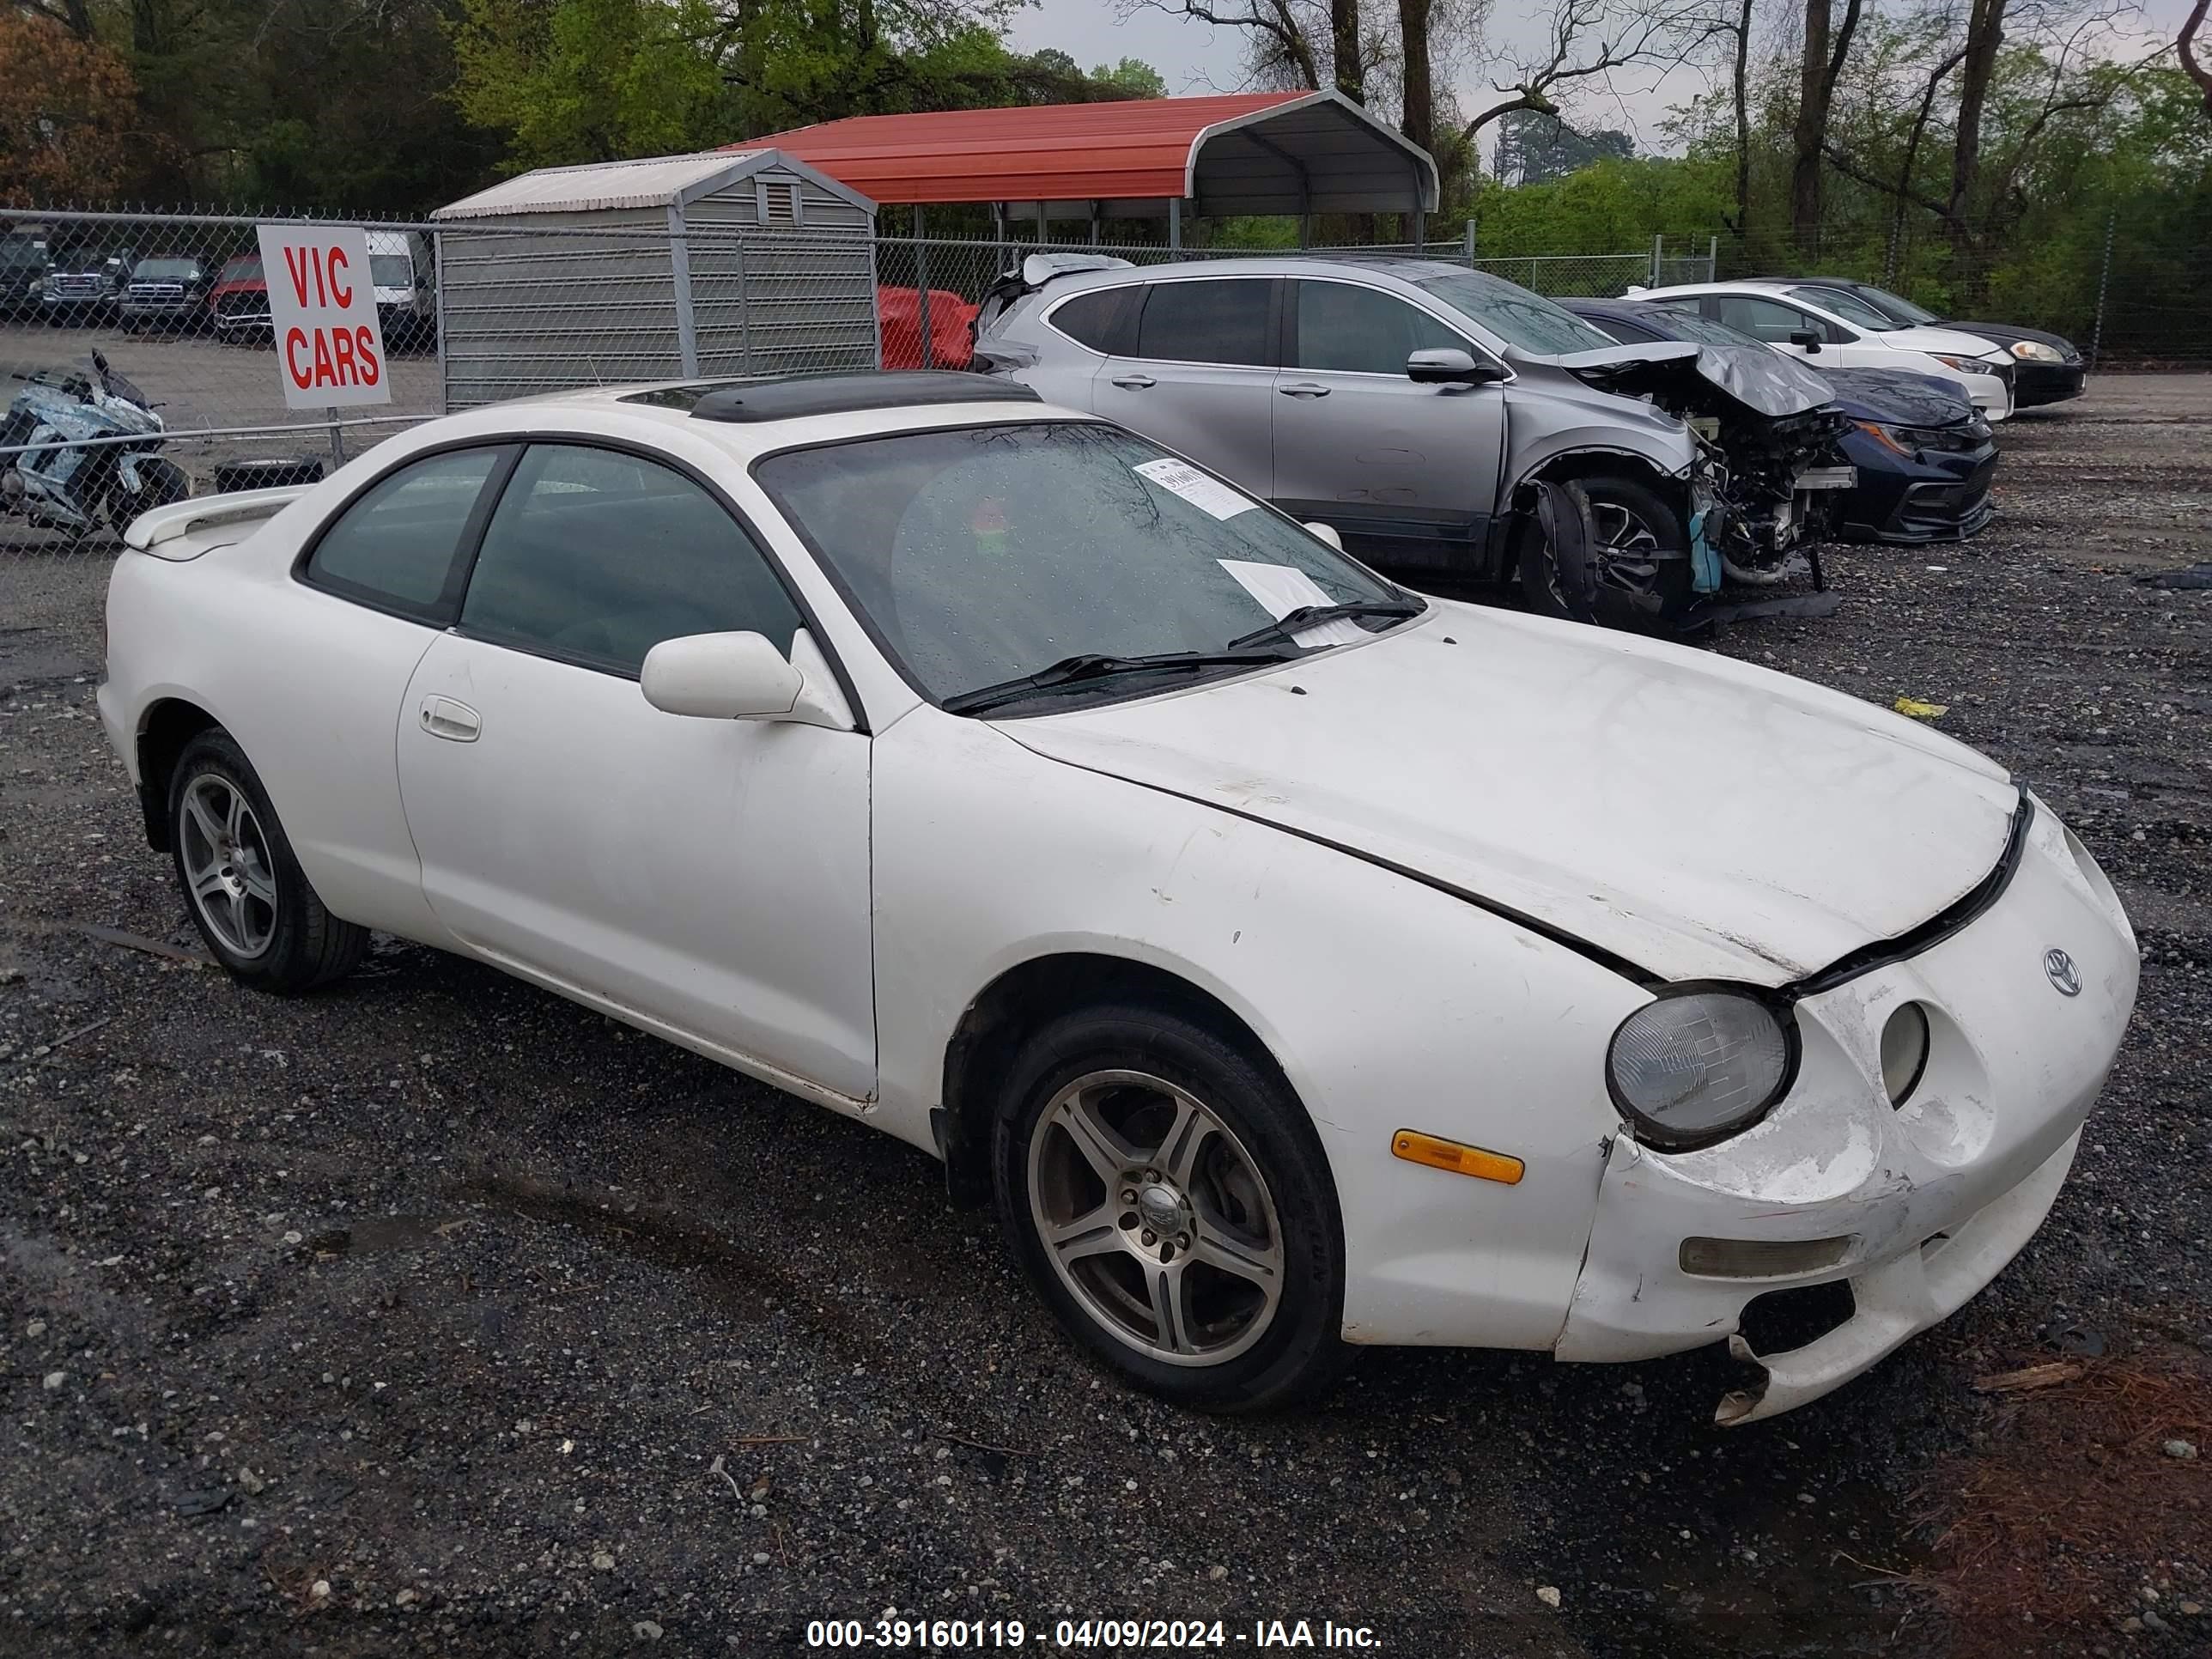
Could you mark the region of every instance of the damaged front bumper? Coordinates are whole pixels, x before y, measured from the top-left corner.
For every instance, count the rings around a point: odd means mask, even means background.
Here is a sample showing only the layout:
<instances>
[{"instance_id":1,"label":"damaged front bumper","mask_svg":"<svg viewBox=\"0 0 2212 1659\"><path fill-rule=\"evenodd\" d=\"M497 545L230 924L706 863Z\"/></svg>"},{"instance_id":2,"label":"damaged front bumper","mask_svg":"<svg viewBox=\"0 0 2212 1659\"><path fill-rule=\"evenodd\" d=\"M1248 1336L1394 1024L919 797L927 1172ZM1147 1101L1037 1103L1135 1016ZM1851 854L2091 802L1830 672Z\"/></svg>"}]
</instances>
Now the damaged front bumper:
<instances>
[{"instance_id":1,"label":"damaged front bumper","mask_svg":"<svg viewBox=\"0 0 2212 1659\"><path fill-rule=\"evenodd\" d=\"M1778 1414L1838 1388L1969 1300L2027 1243L2051 1209L2134 1006L2137 971L2136 943L2111 889L2051 815L2039 812L2017 873L2000 900L1969 926L1920 954L1881 966L1797 1002L1803 1056L1796 1085L1768 1116L1739 1136L1692 1153L1659 1152L1621 1134L1608 1146L1590 1243L1554 1353L1565 1360L1638 1360L1724 1340L1759 1376L1719 1404L1717 1421L1734 1425ZM1771 1292L1840 1282L1850 1291L1850 1316L1802 1346L1761 1355L1741 1335L1747 1305ZM1881 1065L1882 1030L1906 1003L1918 1003L1931 1031L1926 1067L1899 1107L1891 1106Z\"/></svg>"}]
</instances>

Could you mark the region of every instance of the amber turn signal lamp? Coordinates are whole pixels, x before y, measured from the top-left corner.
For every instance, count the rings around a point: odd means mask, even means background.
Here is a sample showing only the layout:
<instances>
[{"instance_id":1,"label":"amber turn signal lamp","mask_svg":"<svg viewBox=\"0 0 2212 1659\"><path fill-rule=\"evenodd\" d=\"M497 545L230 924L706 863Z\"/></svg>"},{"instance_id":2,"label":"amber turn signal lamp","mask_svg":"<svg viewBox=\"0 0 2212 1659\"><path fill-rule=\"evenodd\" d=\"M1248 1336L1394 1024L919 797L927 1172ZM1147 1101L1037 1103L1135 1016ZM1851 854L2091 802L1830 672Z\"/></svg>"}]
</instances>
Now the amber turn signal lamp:
<instances>
[{"instance_id":1,"label":"amber turn signal lamp","mask_svg":"<svg viewBox=\"0 0 2212 1659\"><path fill-rule=\"evenodd\" d=\"M1522 1178L1525 1165L1520 1158L1402 1128L1393 1136L1392 1151L1395 1158L1450 1172L1510 1185L1517 1184Z\"/></svg>"}]
</instances>

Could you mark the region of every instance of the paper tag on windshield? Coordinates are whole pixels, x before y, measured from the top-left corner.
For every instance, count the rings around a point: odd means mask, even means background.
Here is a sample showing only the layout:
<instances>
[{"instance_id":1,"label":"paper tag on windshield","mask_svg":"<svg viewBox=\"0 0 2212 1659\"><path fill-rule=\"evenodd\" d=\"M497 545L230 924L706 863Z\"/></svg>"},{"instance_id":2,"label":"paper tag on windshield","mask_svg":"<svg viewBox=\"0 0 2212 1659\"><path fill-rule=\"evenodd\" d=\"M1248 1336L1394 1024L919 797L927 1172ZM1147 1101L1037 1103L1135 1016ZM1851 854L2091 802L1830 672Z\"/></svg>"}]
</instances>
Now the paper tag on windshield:
<instances>
[{"instance_id":1,"label":"paper tag on windshield","mask_svg":"<svg viewBox=\"0 0 2212 1659\"><path fill-rule=\"evenodd\" d=\"M1277 620L1302 607L1329 605L1335 602L1310 575L1296 568L1258 562L1223 559L1217 562ZM1305 648L1356 642L1369 635L1350 620L1335 620L1301 630L1292 636L1293 643Z\"/></svg>"},{"instance_id":2,"label":"paper tag on windshield","mask_svg":"<svg viewBox=\"0 0 2212 1659\"><path fill-rule=\"evenodd\" d=\"M1217 520L1225 520L1256 507L1255 501L1184 462L1169 458L1136 465L1132 470L1146 479L1178 495Z\"/></svg>"}]
</instances>

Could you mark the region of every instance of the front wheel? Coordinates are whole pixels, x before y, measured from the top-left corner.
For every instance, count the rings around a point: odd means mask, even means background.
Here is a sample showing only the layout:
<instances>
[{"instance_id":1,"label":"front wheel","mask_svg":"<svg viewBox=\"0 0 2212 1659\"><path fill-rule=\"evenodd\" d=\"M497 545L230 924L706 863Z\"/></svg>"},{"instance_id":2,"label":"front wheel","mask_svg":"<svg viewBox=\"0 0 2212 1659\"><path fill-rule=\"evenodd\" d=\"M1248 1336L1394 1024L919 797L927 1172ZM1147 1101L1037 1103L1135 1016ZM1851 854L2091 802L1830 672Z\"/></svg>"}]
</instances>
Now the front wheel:
<instances>
[{"instance_id":1,"label":"front wheel","mask_svg":"<svg viewBox=\"0 0 2212 1659\"><path fill-rule=\"evenodd\" d=\"M1589 543L1588 599L1579 604L1573 582L1562 568L1553 540L1533 528L1525 533L1519 574L1524 596L1533 609L1548 617L1583 621L1603 621L1608 611L1629 610L1651 615L1673 613L1689 599L1692 578L1686 532L1680 514L1658 491L1641 481L1623 476L1599 475L1566 485L1563 493L1583 509Z\"/></svg>"},{"instance_id":2,"label":"front wheel","mask_svg":"<svg viewBox=\"0 0 2212 1659\"><path fill-rule=\"evenodd\" d=\"M1351 1356L1340 1336L1345 1271L1340 1220L1325 1157L1300 1103L1271 1069L1205 1025L1165 1009L1133 1004L1074 1012L1054 1021L1026 1042L1011 1071L993 1137L995 1188L1003 1224L1028 1277L1066 1330L1140 1388L1178 1403L1224 1413L1268 1410L1312 1395L1334 1377Z\"/></svg>"},{"instance_id":3,"label":"front wheel","mask_svg":"<svg viewBox=\"0 0 2212 1659\"><path fill-rule=\"evenodd\" d=\"M259 779L237 744L222 728L210 728L187 743L171 777L168 801L169 837L177 872L202 936L220 963L237 980L255 988L282 994L301 992L349 972L367 952L368 930L331 916L302 872Z\"/></svg>"}]
</instances>

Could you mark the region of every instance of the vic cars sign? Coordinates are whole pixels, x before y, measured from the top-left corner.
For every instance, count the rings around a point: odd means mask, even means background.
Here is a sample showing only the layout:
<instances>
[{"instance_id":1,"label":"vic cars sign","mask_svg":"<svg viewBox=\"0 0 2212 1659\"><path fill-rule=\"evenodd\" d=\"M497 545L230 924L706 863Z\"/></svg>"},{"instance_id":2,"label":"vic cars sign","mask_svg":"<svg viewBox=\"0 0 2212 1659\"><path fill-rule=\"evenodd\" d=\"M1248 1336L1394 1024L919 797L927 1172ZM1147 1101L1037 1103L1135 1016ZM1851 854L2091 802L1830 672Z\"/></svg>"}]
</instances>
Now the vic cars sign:
<instances>
[{"instance_id":1,"label":"vic cars sign","mask_svg":"<svg viewBox=\"0 0 2212 1659\"><path fill-rule=\"evenodd\" d=\"M277 357L288 408L325 408L390 402L389 382L365 233L357 227L260 226L258 231Z\"/></svg>"}]
</instances>

